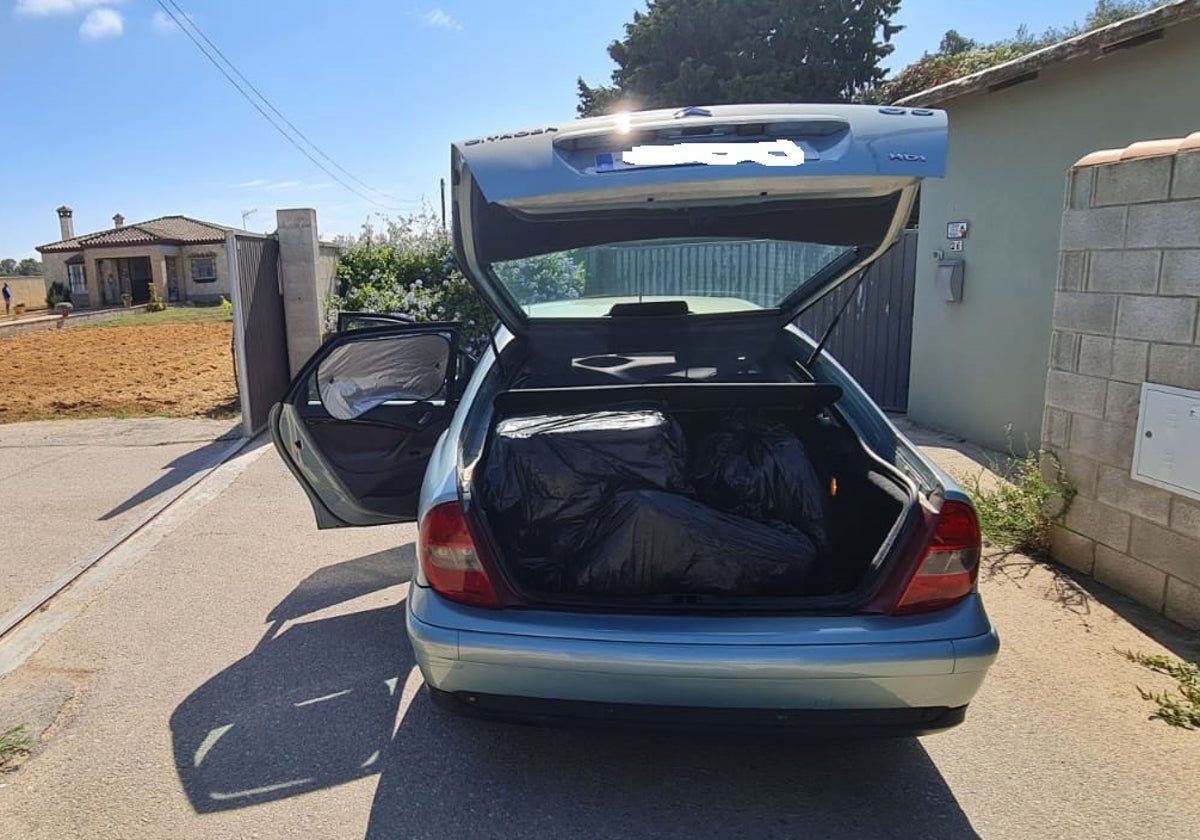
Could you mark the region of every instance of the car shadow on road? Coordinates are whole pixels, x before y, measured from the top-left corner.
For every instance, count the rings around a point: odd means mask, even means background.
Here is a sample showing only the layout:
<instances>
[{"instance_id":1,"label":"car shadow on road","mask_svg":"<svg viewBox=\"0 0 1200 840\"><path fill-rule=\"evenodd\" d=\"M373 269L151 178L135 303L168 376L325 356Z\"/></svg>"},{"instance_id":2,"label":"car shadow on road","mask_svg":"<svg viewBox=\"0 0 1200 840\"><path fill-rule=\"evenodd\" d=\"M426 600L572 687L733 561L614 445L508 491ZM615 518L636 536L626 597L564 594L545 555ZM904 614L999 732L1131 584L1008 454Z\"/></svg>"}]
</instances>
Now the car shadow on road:
<instances>
[{"instance_id":1,"label":"car shadow on road","mask_svg":"<svg viewBox=\"0 0 1200 840\"><path fill-rule=\"evenodd\" d=\"M454 718L437 711L424 691L409 706L386 753L367 834L369 839L422 836L731 838L756 837L870 838L875 837L972 838L978 836L933 762L917 739L811 742L778 739L620 733L586 730L551 730Z\"/></svg>"},{"instance_id":2,"label":"car shadow on road","mask_svg":"<svg viewBox=\"0 0 1200 840\"><path fill-rule=\"evenodd\" d=\"M105 521L115 518L145 502L152 500L198 473L218 465L230 450L241 446L240 429L236 429L199 448L184 454L165 465L163 474L132 496L101 516L98 521Z\"/></svg>"},{"instance_id":3,"label":"car shadow on road","mask_svg":"<svg viewBox=\"0 0 1200 840\"><path fill-rule=\"evenodd\" d=\"M380 773L367 838L470 836L836 837L919 836L926 838L969 838L978 836L919 739L811 742L770 739L533 728L456 718L437 712L423 690L401 710L403 687L416 663L404 629L403 604L305 620L297 619L407 580L412 570L412 545L330 566L309 576L270 613L272 628L254 650L195 690L172 714L171 727L178 774L196 812L223 811L298 795Z\"/></svg>"},{"instance_id":4,"label":"car shadow on road","mask_svg":"<svg viewBox=\"0 0 1200 840\"><path fill-rule=\"evenodd\" d=\"M195 811L202 813L227 810L296 795L377 773L392 733L400 690L414 663L405 631L402 604L301 621L304 616L409 581L413 568L412 545L328 566L309 576L267 615L270 627L253 651L201 685L174 710L170 722L176 765L182 785Z\"/></svg>"}]
</instances>

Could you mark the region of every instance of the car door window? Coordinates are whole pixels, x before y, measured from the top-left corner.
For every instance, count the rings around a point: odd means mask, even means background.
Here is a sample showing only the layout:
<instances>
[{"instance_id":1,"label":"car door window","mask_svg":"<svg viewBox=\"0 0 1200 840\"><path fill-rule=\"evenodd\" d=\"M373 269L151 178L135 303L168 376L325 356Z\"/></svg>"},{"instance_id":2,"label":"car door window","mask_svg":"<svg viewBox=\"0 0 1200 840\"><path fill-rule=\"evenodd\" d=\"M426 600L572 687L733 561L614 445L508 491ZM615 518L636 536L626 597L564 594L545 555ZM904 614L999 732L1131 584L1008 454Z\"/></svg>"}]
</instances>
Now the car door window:
<instances>
[{"instance_id":1,"label":"car door window","mask_svg":"<svg viewBox=\"0 0 1200 840\"><path fill-rule=\"evenodd\" d=\"M337 320L337 332L341 333L353 330L364 329L415 323L415 317L404 313L379 313L339 312Z\"/></svg>"},{"instance_id":2,"label":"car door window","mask_svg":"<svg viewBox=\"0 0 1200 840\"><path fill-rule=\"evenodd\" d=\"M457 324L441 323L390 326L339 333L326 342L305 365L293 381L285 398L271 411L270 426L276 448L308 494L320 528L382 524L415 520L426 468L438 442L454 415L460 390L456 378L460 362Z\"/></svg>"},{"instance_id":3,"label":"car door window","mask_svg":"<svg viewBox=\"0 0 1200 840\"><path fill-rule=\"evenodd\" d=\"M331 416L340 420L351 420L387 402L413 403L443 398L452 351L451 342L442 334L415 334L382 340L345 344L334 348L318 365L316 376L321 403Z\"/></svg>"}]
</instances>

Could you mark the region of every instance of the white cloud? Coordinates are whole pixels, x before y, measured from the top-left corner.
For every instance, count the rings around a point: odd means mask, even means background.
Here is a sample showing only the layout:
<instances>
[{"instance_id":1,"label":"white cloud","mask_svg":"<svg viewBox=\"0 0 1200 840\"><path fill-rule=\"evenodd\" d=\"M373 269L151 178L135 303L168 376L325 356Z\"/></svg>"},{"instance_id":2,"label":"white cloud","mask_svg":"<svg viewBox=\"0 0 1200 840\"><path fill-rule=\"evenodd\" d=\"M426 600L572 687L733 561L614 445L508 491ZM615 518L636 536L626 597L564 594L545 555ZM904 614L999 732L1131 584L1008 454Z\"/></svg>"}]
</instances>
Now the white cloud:
<instances>
[{"instance_id":1,"label":"white cloud","mask_svg":"<svg viewBox=\"0 0 1200 840\"><path fill-rule=\"evenodd\" d=\"M178 33L180 29L179 25L164 11L160 9L155 11L151 19L151 25L154 30L161 34L171 34ZM185 18L188 22L194 21L194 16L190 13L184 12L181 14L176 12L176 17L180 17Z\"/></svg>"},{"instance_id":2,"label":"white cloud","mask_svg":"<svg viewBox=\"0 0 1200 840\"><path fill-rule=\"evenodd\" d=\"M268 183L265 179L254 179L232 185L236 188L252 188L264 186Z\"/></svg>"},{"instance_id":3,"label":"white cloud","mask_svg":"<svg viewBox=\"0 0 1200 840\"><path fill-rule=\"evenodd\" d=\"M152 17L152 25L155 30L164 34L174 32L178 29L177 25L167 13L160 9L155 11Z\"/></svg>"},{"instance_id":4,"label":"white cloud","mask_svg":"<svg viewBox=\"0 0 1200 840\"><path fill-rule=\"evenodd\" d=\"M448 13L441 9L437 8L430 11L421 16L422 21L427 25L433 27L453 31L462 29L462 25Z\"/></svg>"},{"instance_id":5,"label":"white cloud","mask_svg":"<svg viewBox=\"0 0 1200 840\"><path fill-rule=\"evenodd\" d=\"M35 16L67 15L101 6L121 5L124 0L17 0L15 11L18 15Z\"/></svg>"},{"instance_id":6,"label":"white cloud","mask_svg":"<svg viewBox=\"0 0 1200 840\"><path fill-rule=\"evenodd\" d=\"M120 13L110 8L99 8L89 12L80 25L79 34L85 40L100 40L106 38L120 36L123 32L124 26L123 19Z\"/></svg>"}]
</instances>

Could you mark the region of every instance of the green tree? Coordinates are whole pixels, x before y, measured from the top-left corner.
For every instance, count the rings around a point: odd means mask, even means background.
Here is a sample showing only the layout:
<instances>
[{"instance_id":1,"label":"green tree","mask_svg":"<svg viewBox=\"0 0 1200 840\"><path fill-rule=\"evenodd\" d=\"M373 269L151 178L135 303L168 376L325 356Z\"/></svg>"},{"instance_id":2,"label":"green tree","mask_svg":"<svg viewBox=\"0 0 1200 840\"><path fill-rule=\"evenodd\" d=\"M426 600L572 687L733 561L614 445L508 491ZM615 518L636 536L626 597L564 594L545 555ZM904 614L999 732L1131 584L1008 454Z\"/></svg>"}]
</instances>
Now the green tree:
<instances>
[{"instance_id":1,"label":"green tree","mask_svg":"<svg viewBox=\"0 0 1200 840\"><path fill-rule=\"evenodd\" d=\"M579 113L584 117L621 108L647 108L763 101L837 102L850 100L858 92L878 84L884 74L878 63L894 50L888 42L902 28L891 23L901 0L648 0L646 13L635 12L631 23L625 25L625 38L611 43L607 52L618 66L612 75L612 85L593 87L579 79Z\"/></svg>"},{"instance_id":2,"label":"green tree","mask_svg":"<svg viewBox=\"0 0 1200 840\"><path fill-rule=\"evenodd\" d=\"M1085 30L1090 30L1106 26L1136 15L1162 4L1153 0L1097 0L1096 5L1085 19Z\"/></svg>"},{"instance_id":3,"label":"green tree","mask_svg":"<svg viewBox=\"0 0 1200 840\"><path fill-rule=\"evenodd\" d=\"M976 49L978 45L976 41L963 36L952 28L945 33L939 45L937 54L942 55L955 55Z\"/></svg>"},{"instance_id":4,"label":"green tree","mask_svg":"<svg viewBox=\"0 0 1200 840\"><path fill-rule=\"evenodd\" d=\"M0 259L0 276L12 276L16 274L18 264L17 260L10 258Z\"/></svg>"},{"instance_id":5,"label":"green tree","mask_svg":"<svg viewBox=\"0 0 1200 840\"><path fill-rule=\"evenodd\" d=\"M577 109L581 116L586 116L610 113L622 109L621 93L614 87L607 87L601 86L591 87L580 76L577 80L577 94L580 100Z\"/></svg>"},{"instance_id":6,"label":"green tree","mask_svg":"<svg viewBox=\"0 0 1200 840\"><path fill-rule=\"evenodd\" d=\"M23 258L17 266L16 273L21 276L36 276L41 274L42 270L42 265L40 261L32 258Z\"/></svg>"}]
</instances>

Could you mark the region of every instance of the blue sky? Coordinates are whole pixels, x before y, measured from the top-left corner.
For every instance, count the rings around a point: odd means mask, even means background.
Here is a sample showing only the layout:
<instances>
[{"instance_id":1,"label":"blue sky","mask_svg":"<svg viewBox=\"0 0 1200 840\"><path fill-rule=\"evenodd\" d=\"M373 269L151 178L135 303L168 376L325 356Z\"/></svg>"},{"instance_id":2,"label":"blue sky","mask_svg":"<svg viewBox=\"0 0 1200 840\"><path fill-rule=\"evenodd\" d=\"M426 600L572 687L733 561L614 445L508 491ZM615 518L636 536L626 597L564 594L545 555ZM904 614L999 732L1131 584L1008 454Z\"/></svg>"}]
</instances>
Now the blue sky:
<instances>
[{"instance_id":1,"label":"blue sky","mask_svg":"<svg viewBox=\"0 0 1200 840\"><path fill-rule=\"evenodd\" d=\"M250 230L272 230L276 207L316 207L322 236L354 232L374 213L397 216L437 201L438 179L447 173L449 141L488 132L573 118L576 76L602 84L613 70L605 48L642 4L636 0L494 0L356 0L338 5L324 0L174 0L277 108L346 171L390 198L358 188L379 201L374 205L340 186L274 131L162 13L156 0L0 0L0 100L7 125L0 132L0 257L36 256L33 247L58 239L57 205L74 207L76 233L107 229L117 211L132 222L175 213L240 227L244 210L258 210L248 220ZM1022 22L1035 31L1083 19L1095 0L905 0L895 22L906 25L887 64L896 71L936 45L948 27L984 41L1011 35Z\"/></svg>"}]
</instances>

